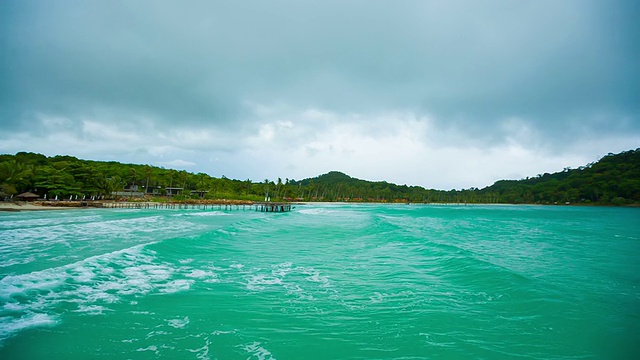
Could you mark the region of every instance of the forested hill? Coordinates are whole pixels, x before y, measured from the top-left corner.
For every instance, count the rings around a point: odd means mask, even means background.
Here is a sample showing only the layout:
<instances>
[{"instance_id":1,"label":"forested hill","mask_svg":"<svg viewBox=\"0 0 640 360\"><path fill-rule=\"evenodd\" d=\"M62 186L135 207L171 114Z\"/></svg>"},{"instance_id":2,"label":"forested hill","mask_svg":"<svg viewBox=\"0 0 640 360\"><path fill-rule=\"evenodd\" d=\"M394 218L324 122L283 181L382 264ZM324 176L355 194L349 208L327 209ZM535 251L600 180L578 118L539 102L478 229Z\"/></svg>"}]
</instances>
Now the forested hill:
<instances>
[{"instance_id":1,"label":"forested hill","mask_svg":"<svg viewBox=\"0 0 640 360\"><path fill-rule=\"evenodd\" d=\"M482 189L473 188L465 190L442 191L413 186L399 185L383 182L372 182L353 178L340 172L331 172L317 177L293 183L308 189L305 198L320 200L335 200L348 199L352 201L396 201L431 202L504 203L577 204L614 204L619 205L640 203L640 148L616 154L608 154L598 161L575 169L565 168L562 172L541 174L535 177L519 180L501 180L492 185Z\"/></svg>"},{"instance_id":2,"label":"forested hill","mask_svg":"<svg viewBox=\"0 0 640 360\"><path fill-rule=\"evenodd\" d=\"M371 202L386 201L411 201L416 202L437 201L430 196L436 190L427 190L422 187L416 186L398 185L384 181L374 182L359 179L351 177L341 172L334 171L312 178L299 181L291 180L293 185L306 190L304 197L311 200L330 201L340 201L344 200L355 201L367 201ZM445 194L446 192L441 191L439 192Z\"/></svg>"},{"instance_id":3,"label":"forested hill","mask_svg":"<svg viewBox=\"0 0 640 360\"><path fill-rule=\"evenodd\" d=\"M203 173L197 174L145 165L82 160L71 156L59 156L49 157L39 154L23 152L12 155L0 155L0 200L28 191L36 193L41 197L102 196L108 198L119 192L135 190L149 196L162 195L170 188L178 188L179 195L175 199L198 197L222 199L262 200L267 196L274 200L376 202L473 203L597 204L608 205L640 204L640 148L617 154L609 154L598 161L575 169L567 168L561 172L551 174L547 173L521 180L501 180L490 186L482 189L473 188L464 190L434 190L416 186L398 185L382 181L374 182L353 178L341 172L331 172L314 178L298 181L286 179L274 181L266 180L259 182L212 177Z\"/></svg>"},{"instance_id":4,"label":"forested hill","mask_svg":"<svg viewBox=\"0 0 640 360\"><path fill-rule=\"evenodd\" d=\"M501 201L512 203L544 203L561 202L584 203L617 204L640 203L640 148L616 154L608 154L598 161L575 169L566 168L561 172L551 174L547 173L531 178L516 181L502 180L480 191L484 194L498 194Z\"/></svg>"},{"instance_id":5,"label":"forested hill","mask_svg":"<svg viewBox=\"0 0 640 360\"><path fill-rule=\"evenodd\" d=\"M203 197L213 199L231 199L254 200L264 199L264 194L277 186L272 182L254 183L249 180L232 180L224 177L215 178L203 173L192 173L147 165L125 164L114 161L110 162L82 160L71 156L60 156L48 157L35 153L21 152L14 155L0 155L0 200L27 191L35 193L42 197L47 195L50 200L56 197L66 198L80 196L114 198L120 193L129 191L129 197L141 193L150 197L166 195L168 189L173 188L177 196L173 196L174 200Z\"/></svg>"}]
</instances>

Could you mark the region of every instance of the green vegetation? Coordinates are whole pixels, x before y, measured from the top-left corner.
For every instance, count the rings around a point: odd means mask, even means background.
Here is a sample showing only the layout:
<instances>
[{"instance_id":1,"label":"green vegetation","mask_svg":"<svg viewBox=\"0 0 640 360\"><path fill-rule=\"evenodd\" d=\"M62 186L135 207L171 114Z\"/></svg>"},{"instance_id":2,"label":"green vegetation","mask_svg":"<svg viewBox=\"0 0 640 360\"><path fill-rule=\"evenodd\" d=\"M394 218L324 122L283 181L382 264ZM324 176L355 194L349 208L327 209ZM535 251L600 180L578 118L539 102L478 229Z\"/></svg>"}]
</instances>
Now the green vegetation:
<instances>
[{"instance_id":1,"label":"green vegetation","mask_svg":"<svg viewBox=\"0 0 640 360\"><path fill-rule=\"evenodd\" d=\"M352 178L342 173L333 172L314 178L292 183L306 190L303 198L320 201L404 202L468 203L561 204L584 204L617 205L640 204L640 148L616 154L608 154L599 161L576 169L565 168L564 171L552 174L547 173L521 180L501 180L488 187L482 189L472 188L464 190L452 190L448 191L428 189L415 186L397 185L384 182L371 182Z\"/></svg>"},{"instance_id":2,"label":"green vegetation","mask_svg":"<svg viewBox=\"0 0 640 360\"><path fill-rule=\"evenodd\" d=\"M215 178L203 173L196 174L146 165L127 164L81 160L70 156L47 157L39 154L21 152L15 155L0 155L0 199L28 190L50 199L57 196L61 198L102 196L112 199L117 192L122 197L140 192L160 200L169 188L179 188L173 200L183 200L193 198L246 200L259 201L268 196L272 200L377 202L476 203L598 204L603 205L617 205L640 204L640 148L617 154L609 154L597 162L575 169L566 168L564 171L552 174L547 173L521 180L501 180L486 188L444 191L384 182L374 182L357 179L339 172L332 172L313 178L300 181L286 180L254 182L250 180L233 180L225 177Z\"/></svg>"},{"instance_id":3,"label":"green vegetation","mask_svg":"<svg viewBox=\"0 0 640 360\"><path fill-rule=\"evenodd\" d=\"M146 165L124 164L116 162L105 162L81 160L71 156L63 156L47 157L40 154L21 152L14 155L0 155L0 199L26 191L34 192L42 197L66 199L77 196L80 198L103 197L107 199L130 197L143 194L148 197L155 197L160 200L168 188L178 188L173 200L182 200L201 197L209 199L263 200L265 192L276 189L277 185L272 182L262 183L254 183L249 180L244 181L221 178L215 178L203 173L196 174Z\"/></svg>"},{"instance_id":4,"label":"green vegetation","mask_svg":"<svg viewBox=\"0 0 640 360\"><path fill-rule=\"evenodd\" d=\"M565 168L564 171L552 174L546 173L538 176L517 181L501 180L491 186L478 191L479 194L497 198L499 202L510 203L540 203L545 204L568 203L615 205L640 204L640 148L616 154L608 154L599 161L575 169Z\"/></svg>"}]
</instances>

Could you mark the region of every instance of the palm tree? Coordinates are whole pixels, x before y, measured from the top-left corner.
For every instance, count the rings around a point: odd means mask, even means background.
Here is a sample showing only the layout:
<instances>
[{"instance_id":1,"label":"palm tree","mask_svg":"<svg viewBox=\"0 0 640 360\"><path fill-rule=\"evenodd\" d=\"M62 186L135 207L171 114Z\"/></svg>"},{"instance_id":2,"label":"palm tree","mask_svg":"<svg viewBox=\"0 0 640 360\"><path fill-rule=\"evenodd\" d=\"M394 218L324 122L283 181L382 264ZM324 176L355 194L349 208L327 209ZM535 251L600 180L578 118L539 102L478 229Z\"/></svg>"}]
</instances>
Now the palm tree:
<instances>
[{"instance_id":1,"label":"palm tree","mask_svg":"<svg viewBox=\"0 0 640 360\"><path fill-rule=\"evenodd\" d=\"M179 173L180 179L182 180L182 184L183 192L184 194L184 190L186 187L186 183L188 176L188 175L187 171L183 170L182 169Z\"/></svg>"},{"instance_id":2,"label":"palm tree","mask_svg":"<svg viewBox=\"0 0 640 360\"><path fill-rule=\"evenodd\" d=\"M269 197L269 180L265 178L263 184L264 182L265 197L265 201L267 201Z\"/></svg>"},{"instance_id":3,"label":"palm tree","mask_svg":"<svg viewBox=\"0 0 640 360\"><path fill-rule=\"evenodd\" d=\"M276 198L280 198L281 197L280 190L283 184L281 178L277 178L276 191Z\"/></svg>"},{"instance_id":4,"label":"palm tree","mask_svg":"<svg viewBox=\"0 0 640 360\"><path fill-rule=\"evenodd\" d=\"M130 187L130 193L132 197L134 189L134 188L136 185L137 173L135 168L130 168L130 172L132 180L132 184Z\"/></svg>"},{"instance_id":5,"label":"palm tree","mask_svg":"<svg viewBox=\"0 0 640 360\"><path fill-rule=\"evenodd\" d=\"M148 191L149 182L152 172L153 172L153 168L151 166L147 165L146 164L144 169L146 177L145 192L146 194Z\"/></svg>"}]
</instances>

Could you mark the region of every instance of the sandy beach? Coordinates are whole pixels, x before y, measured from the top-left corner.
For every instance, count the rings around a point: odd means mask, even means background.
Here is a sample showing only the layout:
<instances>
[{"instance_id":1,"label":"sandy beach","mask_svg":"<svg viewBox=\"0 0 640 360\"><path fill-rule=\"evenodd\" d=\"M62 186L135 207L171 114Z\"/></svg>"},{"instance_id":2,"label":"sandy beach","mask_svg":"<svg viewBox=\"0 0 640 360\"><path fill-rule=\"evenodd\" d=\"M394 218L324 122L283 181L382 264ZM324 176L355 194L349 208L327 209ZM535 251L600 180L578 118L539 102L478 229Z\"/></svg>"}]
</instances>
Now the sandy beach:
<instances>
[{"instance_id":1,"label":"sandy beach","mask_svg":"<svg viewBox=\"0 0 640 360\"><path fill-rule=\"evenodd\" d=\"M35 211L54 210L73 209L77 209L80 207L72 207L52 206L48 206L31 203L23 202L0 202L0 212L7 211L7 212L18 211Z\"/></svg>"}]
</instances>

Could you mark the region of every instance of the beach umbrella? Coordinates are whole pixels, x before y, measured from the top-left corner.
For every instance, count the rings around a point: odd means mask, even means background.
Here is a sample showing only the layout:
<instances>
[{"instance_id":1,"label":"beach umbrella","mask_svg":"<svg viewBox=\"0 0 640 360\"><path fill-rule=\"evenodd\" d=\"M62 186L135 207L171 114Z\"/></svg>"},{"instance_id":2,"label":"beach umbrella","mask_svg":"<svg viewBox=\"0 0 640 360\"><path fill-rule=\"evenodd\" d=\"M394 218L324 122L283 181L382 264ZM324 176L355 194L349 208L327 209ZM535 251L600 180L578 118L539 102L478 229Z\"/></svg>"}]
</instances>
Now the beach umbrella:
<instances>
[{"instance_id":1,"label":"beach umbrella","mask_svg":"<svg viewBox=\"0 0 640 360\"><path fill-rule=\"evenodd\" d=\"M44 194L44 198L46 201L47 197L47 194Z\"/></svg>"},{"instance_id":2,"label":"beach umbrella","mask_svg":"<svg viewBox=\"0 0 640 360\"><path fill-rule=\"evenodd\" d=\"M56 195L55 198L55 200L58 200L58 195Z\"/></svg>"}]
</instances>

